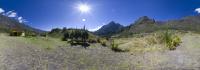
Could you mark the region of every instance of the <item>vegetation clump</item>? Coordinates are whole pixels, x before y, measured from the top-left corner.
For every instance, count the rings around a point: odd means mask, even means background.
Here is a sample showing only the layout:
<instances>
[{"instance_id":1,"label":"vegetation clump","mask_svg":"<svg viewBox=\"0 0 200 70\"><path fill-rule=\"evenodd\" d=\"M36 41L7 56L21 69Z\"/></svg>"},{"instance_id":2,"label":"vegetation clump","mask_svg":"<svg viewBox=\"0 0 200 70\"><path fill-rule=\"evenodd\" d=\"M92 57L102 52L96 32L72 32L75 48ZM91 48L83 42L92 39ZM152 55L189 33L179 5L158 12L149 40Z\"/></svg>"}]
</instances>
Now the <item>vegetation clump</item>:
<instances>
[{"instance_id":1,"label":"vegetation clump","mask_svg":"<svg viewBox=\"0 0 200 70\"><path fill-rule=\"evenodd\" d=\"M14 31L12 32L10 32L10 36L22 36L22 33L24 32L20 32Z\"/></svg>"},{"instance_id":2,"label":"vegetation clump","mask_svg":"<svg viewBox=\"0 0 200 70\"><path fill-rule=\"evenodd\" d=\"M181 38L179 36L172 34L172 32L167 31L162 35L162 39L165 44L168 49L169 47L169 50L175 50L177 46L179 46L181 42Z\"/></svg>"},{"instance_id":3,"label":"vegetation clump","mask_svg":"<svg viewBox=\"0 0 200 70\"><path fill-rule=\"evenodd\" d=\"M121 49L119 46L119 44L116 44L114 41L114 39L111 44L111 49L116 52L128 52L130 50L125 49Z\"/></svg>"},{"instance_id":4,"label":"vegetation clump","mask_svg":"<svg viewBox=\"0 0 200 70\"><path fill-rule=\"evenodd\" d=\"M65 32L62 40L65 41L67 41L73 45L83 45L84 46L89 44L85 44L90 40L88 40L89 36L88 32L87 32L84 30L73 30L69 32Z\"/></svg>"},{"instance_id":5,"label":"vegetation clump","mask_svg":"<svg viewBox=\"0 0 200 70\"><path fill-rule=\"evenodd\" d=\"M99 43L103 46L105 47L109 45L107 45L107 40L103 38L98 38L97 41Z\"/></svg>"}]
</instances>

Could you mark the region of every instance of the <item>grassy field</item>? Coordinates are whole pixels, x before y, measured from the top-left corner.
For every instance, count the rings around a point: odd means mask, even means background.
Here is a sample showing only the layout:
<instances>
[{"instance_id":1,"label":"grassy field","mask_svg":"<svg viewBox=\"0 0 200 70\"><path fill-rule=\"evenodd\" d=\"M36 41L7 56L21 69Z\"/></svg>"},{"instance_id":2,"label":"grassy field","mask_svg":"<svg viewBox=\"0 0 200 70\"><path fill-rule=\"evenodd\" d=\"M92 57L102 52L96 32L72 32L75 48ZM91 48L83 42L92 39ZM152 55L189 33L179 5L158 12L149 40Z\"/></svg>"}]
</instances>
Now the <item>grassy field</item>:
<instances>
[{"instance_id":1,"label":"grassy field","mask_svg":"<svg viewBox=\"0 0 200 70\"><path fill-rule=\"evenodd\" d=\"M129 52L116 52L112 51L109 47L103 47L99 44L93 44L88 48L86 49L79 46L74 46L72 47L68 44L58 39L52 38L47 38L35 37L31 38L21 37L11 37L4 34L0 34L0 70L162 70L183 70L181 69L190 70L200 70L200 34L190 32L180 33L176 32L177 35L181 37L182 43L174 50L170 50L166 49L165 45L159 43L156 37L156 33L146 34L141 35L143 36L136 36L129 38L121 38L115 39L115 43L118 44L120 48L129 50Z\"/></svg>"},{"instance_id":2,"label":"grassy field","mask_svg":"<svg viewBox=\"0 0 200 70\"><path fill-rule=\"evenodd\" d=\"M0 38L1 42L1 45L6 45L3 47L16 46L19 44L24 45L36 46L35 47L48 49L52 48L52 49L59 46L68 46L70 45L66 42L60 40L60 39L48 37L49 38L41 37L13 37L9 36L6 34L1 34Z\"/></svg>"}]
</instances>

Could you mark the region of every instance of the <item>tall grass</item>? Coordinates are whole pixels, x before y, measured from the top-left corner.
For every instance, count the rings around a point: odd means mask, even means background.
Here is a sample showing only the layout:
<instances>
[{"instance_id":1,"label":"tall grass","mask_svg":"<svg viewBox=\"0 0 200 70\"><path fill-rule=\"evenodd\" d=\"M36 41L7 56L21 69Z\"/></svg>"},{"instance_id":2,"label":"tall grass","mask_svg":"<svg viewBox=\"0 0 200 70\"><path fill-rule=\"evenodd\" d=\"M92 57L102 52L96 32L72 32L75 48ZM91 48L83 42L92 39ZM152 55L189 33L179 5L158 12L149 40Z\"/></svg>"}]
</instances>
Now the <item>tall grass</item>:
<instances>
[{"instance_id":1,"label":"tall grass","mask_svg":"<svg viewBox=\"0 0 200 70\"><path fill-rule=\"evenodd\" d=\"M120 52L122 51L139 52L144 52L157 51L161 51L166 49L173 50L174 50L180 45L181 41L181 37L180 39L181 34L176 31L172 31L166 30L168 31L162 31L151 33L146 34L142 34L142 36L129 38L117 38L113 41L111 41L111 49L114 51Z\"/></svg>"}]
</instances>

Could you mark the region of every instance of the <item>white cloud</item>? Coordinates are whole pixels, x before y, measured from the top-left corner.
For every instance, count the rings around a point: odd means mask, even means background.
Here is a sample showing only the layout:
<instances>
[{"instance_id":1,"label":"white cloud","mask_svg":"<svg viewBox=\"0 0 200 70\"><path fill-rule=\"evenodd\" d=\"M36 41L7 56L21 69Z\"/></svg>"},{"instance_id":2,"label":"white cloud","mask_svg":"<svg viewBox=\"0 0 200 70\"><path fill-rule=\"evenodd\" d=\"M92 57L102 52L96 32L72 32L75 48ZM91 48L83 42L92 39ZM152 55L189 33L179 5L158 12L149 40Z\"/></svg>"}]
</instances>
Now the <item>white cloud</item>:
<instances>
[{"instance_id":1,"label":"white cloud","mask_svg":"<svg viewBox=\"0 0 200 70\"><path fill-rule=\"evenodd\" d=\"M9 11L5 14L9 17L17 17L17 13L12 11Z\"/></svg>"},{"instance_id":2,"label":"white cloud","mask_svg":"<svg viewBox=\"0 0 200 70\"><path fill-rule=\"evenodd\" d=\"M200 8L196 8L198 9L195 9L195 12L200 13Z\"/></svg>"},{"instance_id":3,"label":"white cloud","mask_svg":"<svg viewBox=\"0 0 200 70\"><path fill-rule=\"evenodd\" d=\"M102 26L98 26L98 27L93 29L89 29L89 31L94 32L100 29Z\"/></svg>"},{"instance_id":4,"label":"white cloud","mask_svg":"<svg viewBox=\"0 0 200 70\"><path fill-rule=\"evenodd\" d=\"M8 17L16 17L17 15L17 13L13 12L9 14Z\"/></svg>"},{"instance_id":5,"label":"white cloud","mask_svg":"<svg viewBox=\"0 0 200 70\"><path fill-rule=\"evenodd\" d=\"M5 12L1 7L0 9L0 14Z\"/></svg>"},{"instance_id":6,"label":"white cloud","mask_svg":"<svg viewBox=\"0 0 200 70\"><path fill-rule=\"evenodd\" d=\"M9 14L13 11L9 11L7 12L5 13L8 14Z\"/></svg>"},{"instance_id":7,"label":"white cloud","mask_svg":"<svg viewBox=\"0 0 200 70\"><path fill-rule=\"evenodd\" d=\"M29 21L25 21L27 20L25 19L24 18L20 16L19 18L17 14L17 13L13 11L9 11L5 13L3 12L5 12L1 7L0 10L0 14L3 13L3 15L7 16L8 17L13 18L17 20L18 20L19 23L24 23Z\"/></svg>"},{"instance_id":8,"label":"white cloud","mask_svg":"<svg viewBox=\"0 0 200 70\"><path fill-rule=\"evenodd\" d=\"M23 18L23 17L18 17L17 20L21 23L28 22L24 19Z\"/></svg>"},{"instance_id":9,"label":"white cloud","mask_svg":"<svg viewBox=\"0 0 200 70\"><path fill-rule=\"evenodd\" d=\"M18 17L18 20L21 24L23 22L23 18L22 17Z\"/></svg>"}]
</instances>

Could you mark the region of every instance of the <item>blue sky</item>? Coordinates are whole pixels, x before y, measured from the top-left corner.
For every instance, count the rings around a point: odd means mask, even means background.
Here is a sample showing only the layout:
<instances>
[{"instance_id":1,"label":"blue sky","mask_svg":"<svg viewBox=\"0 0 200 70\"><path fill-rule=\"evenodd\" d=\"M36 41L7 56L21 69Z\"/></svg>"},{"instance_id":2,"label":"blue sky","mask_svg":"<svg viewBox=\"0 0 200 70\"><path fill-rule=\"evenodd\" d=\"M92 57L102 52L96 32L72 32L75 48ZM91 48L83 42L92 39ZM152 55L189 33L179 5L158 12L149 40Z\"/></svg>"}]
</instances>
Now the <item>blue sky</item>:
<instances>
[{"instance_id":1,"label":"blue sky","mask_svg":"<svg viewBox=\"0 0 200 70\"><path fill-rule=\"evenodd\" d=\"M3 11L6 13L10 11L11 11L16 13L11 15L17 15L18 19L22 18L27 21L28 21L26 24L31 26L37 28L44 30L50 30L53 28L60 27L60 28L65 27L82 28L85 24L88 29L94 29L99 27L110 22L110 21L114 21L126 26L127 25L129 25L142 16L148 16L157 20L164 20L177 19L186 16L192 15L196 15L199 13L194 10L200 7L200 0L0 0L0 8L6 11ZM81 13L76 7L80 4L86 4L90 6L91 8L90 13ZM86 19L85 23L84 21L83 23L82 19Z\"/></svg>"}]
</instances>

